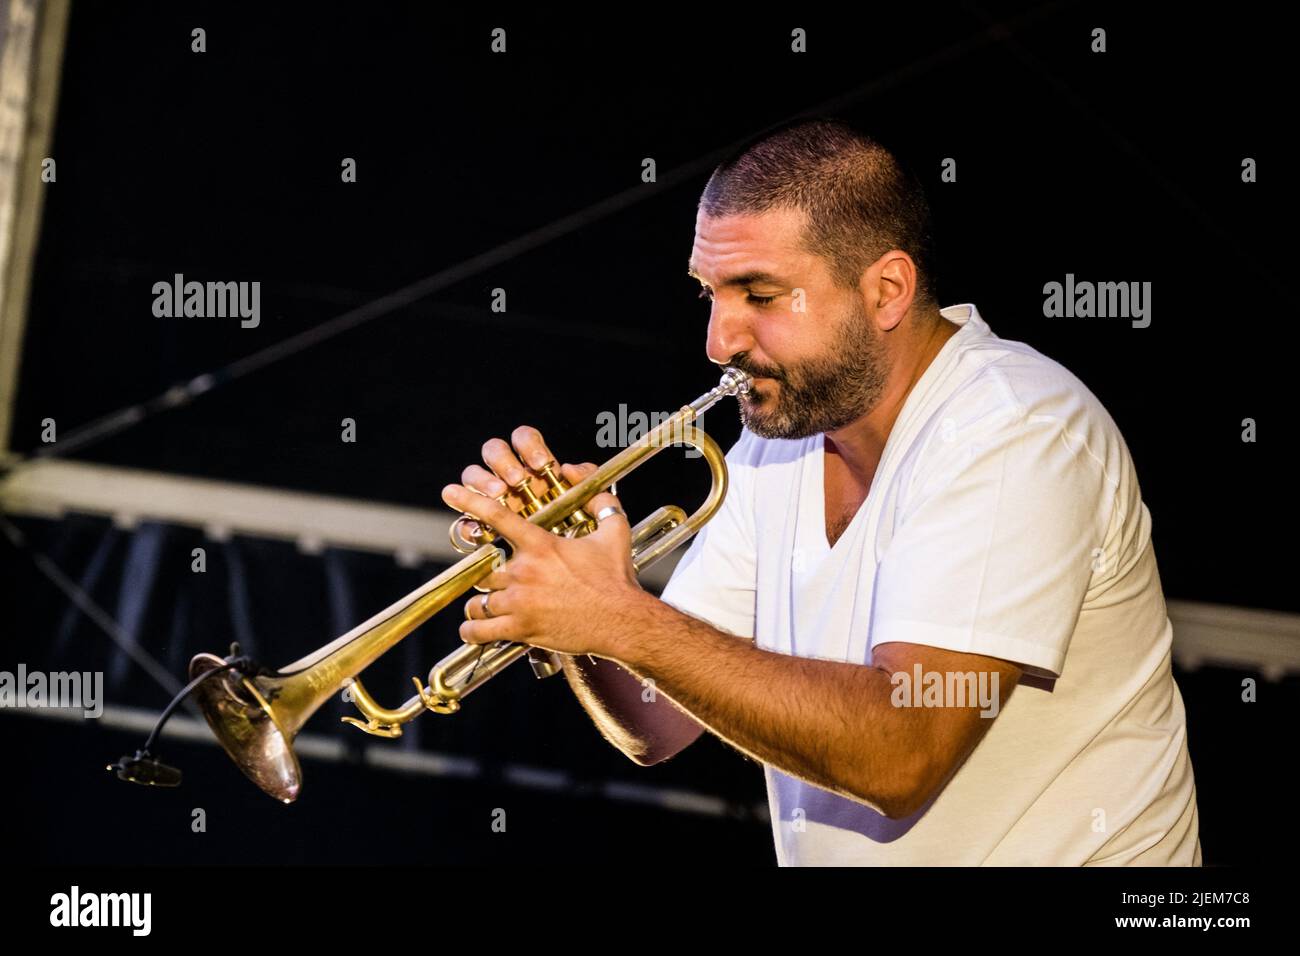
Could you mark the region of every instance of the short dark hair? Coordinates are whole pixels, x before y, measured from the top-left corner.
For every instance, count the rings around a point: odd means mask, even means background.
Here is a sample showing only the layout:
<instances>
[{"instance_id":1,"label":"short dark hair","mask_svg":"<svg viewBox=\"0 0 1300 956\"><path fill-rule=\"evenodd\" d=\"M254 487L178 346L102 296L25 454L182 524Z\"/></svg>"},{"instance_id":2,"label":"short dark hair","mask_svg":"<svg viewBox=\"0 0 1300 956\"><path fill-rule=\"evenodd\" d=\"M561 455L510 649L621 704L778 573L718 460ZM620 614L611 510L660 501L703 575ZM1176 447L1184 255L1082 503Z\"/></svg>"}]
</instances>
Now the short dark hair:
<instances>
[{"instance_id":1,"label":"short dark hair","mask_svg":"<svg viewBox=\"0 0 1300 956\"><path fill-rule=\"evenodd\" d=\"M933 243L930 207L921 184L886 147L844 120L826 117L792 120L758 134L716 167L700 199L700 207L709 217L763 213L778 208L798 208L808 215L802 243L803 249L826 260L835 283L844 288L856 287L863 271L890 249L902 249L914 259L918 273L917 299L928 306L937 304L932 273Z\"/></svg>"}]
</instances>

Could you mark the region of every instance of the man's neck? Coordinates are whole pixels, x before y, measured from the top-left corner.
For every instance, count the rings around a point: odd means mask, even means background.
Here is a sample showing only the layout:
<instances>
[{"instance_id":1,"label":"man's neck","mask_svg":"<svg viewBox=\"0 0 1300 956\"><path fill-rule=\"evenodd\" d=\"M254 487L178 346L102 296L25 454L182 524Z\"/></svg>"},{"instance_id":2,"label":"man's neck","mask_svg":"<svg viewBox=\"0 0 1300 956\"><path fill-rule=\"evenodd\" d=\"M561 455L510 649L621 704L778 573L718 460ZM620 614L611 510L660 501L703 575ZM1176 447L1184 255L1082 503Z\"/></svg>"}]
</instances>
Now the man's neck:
<instances>
[{"instance_id":1,"label":"man's neck","mask_svg":"<svg viewBox=\"0 0 1300 956\"><path fill-rule=\"evenodd\" d=\"M879 400L870 412L841 429L826 432L824 445L826 454L837 454L861 485L869 485L889 435L909 394L948 340L961 327L939 316L924 334L918 347L910 350L910 356L895 366Z\"/></svg>"}]
</instances>

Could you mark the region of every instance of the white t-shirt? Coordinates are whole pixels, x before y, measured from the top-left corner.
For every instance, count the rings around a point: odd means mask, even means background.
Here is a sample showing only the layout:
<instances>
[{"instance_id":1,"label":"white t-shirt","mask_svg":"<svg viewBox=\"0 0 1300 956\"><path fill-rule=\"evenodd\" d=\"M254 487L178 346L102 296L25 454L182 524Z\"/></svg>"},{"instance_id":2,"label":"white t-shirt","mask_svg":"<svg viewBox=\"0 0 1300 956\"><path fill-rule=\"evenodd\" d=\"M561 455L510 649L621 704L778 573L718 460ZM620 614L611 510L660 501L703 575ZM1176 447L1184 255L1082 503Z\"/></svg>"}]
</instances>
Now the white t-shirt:
<instances>
[{"instance_id":1,"label":"white t-shirt","mask_svg":"<svg viewBox=\"0 0 1300 956\"><path fill-rule=\"evenodd\" d=\"M1183 702L1171 672L1171 629L1134 466L1118 428L1095 396L1069 371L1027 345L995 336L971 303L941 309L942 316L960 325L912 389L890 433L867 498L833 548L824 534L823 435L797 440L762 440L746 429L727 455L732 486L720 510L692 542L661 597L674 607L781 654L867 664L874 645L896 640L1007 659L1026 673L971 755L928 806L898 821L764 764L778 863L785 865L1201 865L1198 819Z\"/></svg>"}]
</instances>

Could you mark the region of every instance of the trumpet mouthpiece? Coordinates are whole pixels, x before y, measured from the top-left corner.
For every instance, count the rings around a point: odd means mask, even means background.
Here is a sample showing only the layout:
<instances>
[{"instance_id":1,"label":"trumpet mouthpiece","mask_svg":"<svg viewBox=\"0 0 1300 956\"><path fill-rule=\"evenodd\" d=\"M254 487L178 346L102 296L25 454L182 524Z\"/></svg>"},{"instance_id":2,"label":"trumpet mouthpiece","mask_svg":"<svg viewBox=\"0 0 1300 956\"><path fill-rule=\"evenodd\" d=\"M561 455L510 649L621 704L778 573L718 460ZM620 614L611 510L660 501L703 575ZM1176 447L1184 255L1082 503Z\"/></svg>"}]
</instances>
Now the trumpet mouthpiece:
<instances>
[{"instance_id":1,"label":"trumpet mouthpiece","mask_svg":"<svg viewBox=\"0 0 1300 956\"><path fill-rule=\"evenodd\" d=\"M692 403L688 406L697 417L724 397L732 397L748 392L753 377L742 370L729 366L724 368L723 374L718 385Z\"/></svg>"},{"instance_id":2,"label":"trumpet mouthpiece","mask_svg":"<svg viewBox=\"0 0 1300 956\"><path fill-rule=\"evenodd\" d=\"M748 373L734 367L728 366L724 370L720 386L726 390L728 395L744 394L748 392L752 381L752 376Z\"/></svg>"}]
</instances>

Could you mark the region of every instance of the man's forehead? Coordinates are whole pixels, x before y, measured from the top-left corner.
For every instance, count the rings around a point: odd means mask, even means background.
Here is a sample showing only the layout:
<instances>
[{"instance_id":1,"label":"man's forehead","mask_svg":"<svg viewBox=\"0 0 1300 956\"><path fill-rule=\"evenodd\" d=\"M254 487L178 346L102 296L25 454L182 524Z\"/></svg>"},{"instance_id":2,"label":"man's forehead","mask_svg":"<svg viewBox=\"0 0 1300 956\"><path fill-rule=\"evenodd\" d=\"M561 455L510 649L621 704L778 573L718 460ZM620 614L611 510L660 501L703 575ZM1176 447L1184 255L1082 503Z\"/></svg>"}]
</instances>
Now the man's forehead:
<instances>
[{"instance_id":1,"label":"man's forehead","mask_svg":"<svg viewBox=\"0 0 1300 956\"><path fill-rule=\"evenodd\" d=\"M759 213L730 215L718 217L709 216L701 209L697 215L694 245L688 265L688 273L700 278L700 270L723 265L754 264L770 268L789 267L807 255L801 246L803 227L803 214L800 210L782 209Z\"/></svg>"}]
</instances>

